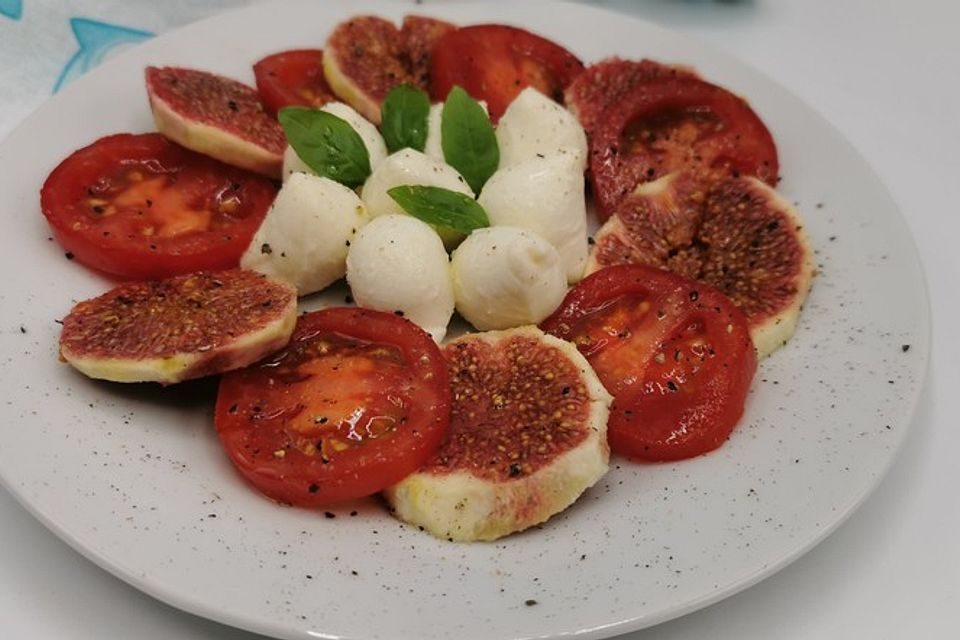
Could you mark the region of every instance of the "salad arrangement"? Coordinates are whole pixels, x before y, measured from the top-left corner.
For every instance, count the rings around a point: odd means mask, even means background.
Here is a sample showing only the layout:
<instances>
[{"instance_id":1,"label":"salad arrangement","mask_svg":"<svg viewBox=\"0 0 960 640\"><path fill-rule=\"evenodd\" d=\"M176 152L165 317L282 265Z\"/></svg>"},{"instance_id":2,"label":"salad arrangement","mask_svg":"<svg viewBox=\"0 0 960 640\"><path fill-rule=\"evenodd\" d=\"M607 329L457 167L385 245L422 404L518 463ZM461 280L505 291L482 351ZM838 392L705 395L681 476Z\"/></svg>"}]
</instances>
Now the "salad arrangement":
<instances>
[{"instance_id":1,"label":"salad arrangement","mask_svg":"<svg viewBox=\"0 0 960 640\"><path fill-rule=\"evenodd\" d=\"M561 45L505 24L459 27L427 18L408 17L400 28L378 18L360 16L335 28L324 51L281 52L256 64L257 89L198 70L149 67L145 83L160 134L112 135L72 154L49 176L40 202L57 238L80 263L132 282L77 306L65 320L60 354L85 374L110 380L171 382L223 372L214 420L227 454L247 480L270 498L308 507L382 492L396 515L446 539L492 539L538 524L570 504L606 472L609 452L648 462L700 455L722 445L741 415L757 362L790 338L813 273L799 215L774 192L778 168L774 140L744 100L699 78L694 70L648 61L606 60L586 67ZM297 315L295 298L324 288L345 276L357 306ZM439 346L455 309L479 331ZM584 170L604 226L588 239Z\"/></svg>"}]
</instances>

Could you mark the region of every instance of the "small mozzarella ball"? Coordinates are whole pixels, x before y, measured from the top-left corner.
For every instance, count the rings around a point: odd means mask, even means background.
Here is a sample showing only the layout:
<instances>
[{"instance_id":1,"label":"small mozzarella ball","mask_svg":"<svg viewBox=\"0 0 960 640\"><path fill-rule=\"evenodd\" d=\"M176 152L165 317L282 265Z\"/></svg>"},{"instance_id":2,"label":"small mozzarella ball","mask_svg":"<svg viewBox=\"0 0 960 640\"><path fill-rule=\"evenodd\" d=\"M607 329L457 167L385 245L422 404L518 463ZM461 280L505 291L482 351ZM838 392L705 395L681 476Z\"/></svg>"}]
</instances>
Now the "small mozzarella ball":
<instances>
[{"instance_id":1,"label":"small mozzarella ball","mask_svg":"<svg viewBox=\"0 0 960 640\"><path fill-rule=\"evenodd\" d=\"M388 153L384 140L376 126L351 107L341 102L330 102L322 105L321 110L332 114L344 120L353 127L360 136L366 147L369 155L371 170L375 170L378 165L387 157Z\"/></svg>"},{"instance_id":2,"label":"small mozzarella ball","mask_svg":"<svg viewBox=\"0 0 960 640\"><path fill-rule=\"evenodd\" d=\"M442 161L407 147L391 155L379 166L367 180L362 189L362 198L371 217L400 214L407 215L401 206L388 194L388 190L397 186L410 185L420 185L441 187L473 197L472 191L464 178L454 169ZM463 239L463 235L448 229L437 230L446 247L454 247Z\"/></svg>"},{"instance_id":3,"label":"small mozzarella ball","mask_svg":"<svg viewBox=\"0 0 960 640\"><path fill-rule=\"evenodd\" d=\"M284 152L282 173L284 184L288 181L293 174L298 173L305 173L311 175L316 175L312 169L302 160L292 146L288 145Z\"/></svg>"},{"instance_id":4,"label":"small mozzarella ball","mask_svg":"<svg viewBox=\"0 0 960 640\"><path fill-rule=\"evenodd\" d=\"M389 312L399 312L429 333L438 342L443 338L454 309L454 297L448 256L440 239L430 226L413 217L405 215L386 215L374 219L359 232L351 245L347 256L346 275L354 299L359 306Z\"/></svg>"},{"instance_id":5,"label":"small mozzarella ball","mask_svg":"<svg viewBox=\"0 0 960 640\"><path fill-rule=\"evenodd\" d=\"M242 267L284 280L293 284L301 295L321 290L345 275L348 248L357 231L367 223L369 218L362 202L352 190L330 179L297 172L283 186L240 261Z\"/></svg>"},{"instance_id":6,"label":"small mozzarella ball","mask_svg":"<svg viewBox=\"0 0 960 640\"><path fill-rule=\"evenodd\" d=\"M482 331L504 329L530 324L537 324L553 312L562 301L567 289L567 278L558 252L550 243L534 232L516 227L498 226L475 231L453 252L451 264L456 310L477 329Z\"/></svg>"},{"instance_id":7,"label":"small mozzarella ball","mask_svg":"<svg viewBox=\"0 0 960 640\"><path fill-rule=\"evenodd\" d=\"M496 135L500 151L500 168L507 167L537 156L550 156L563 149L575 157L582 172L587 166L588 150L586 134L574 115L536 89L527 87L510 104L501 118L496 129Z\"/></svg>"},{"instance_id":8,"label":"small mozzarella ball","mask_svg":"<svg viewBox=\"0 0 960 640\"><path fill-rule=\"evenodd\" d=\"M341 102L331 102L322 106L320 110L332 114L344 120L356 131L363 141L368 153L372 172L387 156L387 151L385 143L377 128L351 107ZM300 172L309 173L314 173L289 145L284 153L282 174L285 182L292 173Z\"/></svg>"},{"instance_id":9,"label":"small mozzarella ball","mask_svg":"<svg viewBox=\"0 0 960 640\"><path fill-rule=\"evenodd\" d=\"M427 138L425 144L424 153L441 161L445 161L445 157L442 149L441 134L443 103L431 104L428 120ZM486 113L487 111L487 105L485 101L478 101Z\"/></svg>"},{"instance_id":10,"label":"small mozzarella ball","mask_svg":"<svg viewBox=\"0 0 960 640\"><path fill-rule=\"evenodd\" d=\"M488 180L478 200L486 212L492 226L499 225L516 226L534 231L552 244L559 253L568 283L578 282L582 277L588 254L586 207L583 176L577 159L570 153L561 152L544 158L535 157L499 170Z\"/></svg>"},{"instance_id":11,"label":"small mozzarella ball","mask_svg":"<svg viewBox=\"0 0 960 640\"><path fill-rule=\"evenodd\" d=\"M431 104L428 119L427 135L425 144L424 153L429 156L437 159L441 161L445 160L441 144L441 127L443 103Z\"/></svg>"}]
</instances>

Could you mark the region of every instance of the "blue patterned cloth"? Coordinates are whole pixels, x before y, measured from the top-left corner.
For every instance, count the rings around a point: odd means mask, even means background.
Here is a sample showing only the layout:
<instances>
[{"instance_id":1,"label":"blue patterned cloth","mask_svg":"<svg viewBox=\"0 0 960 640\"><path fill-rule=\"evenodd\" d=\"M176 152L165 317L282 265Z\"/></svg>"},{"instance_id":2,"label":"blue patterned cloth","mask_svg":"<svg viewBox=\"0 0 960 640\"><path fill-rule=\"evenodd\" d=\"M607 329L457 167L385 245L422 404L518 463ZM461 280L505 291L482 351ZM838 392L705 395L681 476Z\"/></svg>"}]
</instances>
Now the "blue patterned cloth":
<instances>
[{"instance_id":1,"label":"blue patterned cloth","mask_svg":"<svg viewBox=\"0 0 960 640\"><path fill-rule=\"evenodd\" d=\"M224 10L251 4L258 0L89 0L0 0L0 139L53 93L109 56L162 32Z\"/></svg>"}]
</instances>

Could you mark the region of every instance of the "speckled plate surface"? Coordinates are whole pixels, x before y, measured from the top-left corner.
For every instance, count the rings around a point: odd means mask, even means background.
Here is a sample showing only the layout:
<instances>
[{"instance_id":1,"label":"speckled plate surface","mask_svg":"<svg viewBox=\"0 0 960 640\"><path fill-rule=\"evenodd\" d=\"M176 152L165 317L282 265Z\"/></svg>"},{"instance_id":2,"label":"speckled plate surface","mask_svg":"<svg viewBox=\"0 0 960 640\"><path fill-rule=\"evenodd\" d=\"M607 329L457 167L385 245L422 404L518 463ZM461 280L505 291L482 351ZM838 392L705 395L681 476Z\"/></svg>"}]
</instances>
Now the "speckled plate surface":
<instances>
[{"instance_id":1,"label":"speckled plate surface","mask_svg":"<svg viewBox=\"0 0 960 640\"><path fill-rule=\"evenodd\" d=\"M200 382L165 390L91 382L57 361L58 320L75 301L101 293L110 283L67 261L50 236L38 208L37 190L48 172L64 155L106 133L152 129L142 85L142 67L165 62L213 70L253 82L249 64L274 50L320 45L331 25L358 10L399 18L409 4L303 3L288 6L262 5L202 22L152 40L80 79L34 114L0 146L0 209L3 213L0 355L5 418L0 428L0 479L26 507L74 548L139 589L180 608L232 625L284 638L457 638L604 637L660 622L721 599L771 574L822 540L863 501L887 469L909 425L926 369L929 334L928 302L918 257L896 205L863 160L824 119L769 79L711 48L628 17L578 5L517 3L431 6L428 12L463 23L494 20L524 25L566 44L588 61L612 54L684 62L749 98L774 133L782 155L782 191L806 216L820 272L794 341L761 365L743 422L727 445L712 455L677 464L637 465L615 460L610 474L572 508L540 528L491 544L460 545L443 542L403 526L372 500L319 513L280 507L258 496L241 481L222 454L210 423L215 382Z\"/></svg>"}]
</instances>

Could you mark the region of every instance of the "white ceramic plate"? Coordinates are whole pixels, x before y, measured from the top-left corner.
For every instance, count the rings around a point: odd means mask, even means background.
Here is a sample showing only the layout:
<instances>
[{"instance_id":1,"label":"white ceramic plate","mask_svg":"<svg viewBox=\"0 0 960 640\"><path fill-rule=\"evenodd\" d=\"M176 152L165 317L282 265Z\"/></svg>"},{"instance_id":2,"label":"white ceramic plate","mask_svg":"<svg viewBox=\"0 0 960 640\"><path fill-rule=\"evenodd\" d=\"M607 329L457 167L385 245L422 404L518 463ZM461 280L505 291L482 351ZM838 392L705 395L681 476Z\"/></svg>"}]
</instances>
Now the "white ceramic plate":
<instances>
[{"instance_id":1,"label":"white ceramic plate","mask_svg":"<svg viewBox=\"0 0 960 640\"><path fill-rule=\"evenodd\" d=\"M210 421L214 382L200 382L166 390L92 382L57 361L58 320L78 300L101 293L109 283L65 259L38 210L38 189L47 173L68 153L108 132L152 130L141 78L146 64L177 64L211 70L252 82L251 63L274 50L322 45L330 26L360 10L399 19L408 4L302 3L288 6L261 5L196 24L147 42L74 83L35 113L0 146L0 206L6 226L0 244L2 323L0 380L6 419L0 429L0 478L30 511L81 553L134 586L177 607L238 627L287 638L456 638L604 637L660 622L726 597L785 566L826 536L862 502L887 469L910 423L928 358L928 305L919 259L895 204L863 160L826 121L772 81L720 52L634 19L579 5L502 3L429 7L429 13L463 23L494 21L516 23L553 37L589 61L611 54L685 62L748 98L776 135L782 159L782 193L799 204L818 255L819 273L795 340L760 366L745 418L728 444L711 455L677 464L637 465L615 460L610 474L571 509L537 529L491 544L460 545L438 541L392 519L373 501L320 513L277 506L247 488L222 455Z\"/></svg>"}]
</instances>

